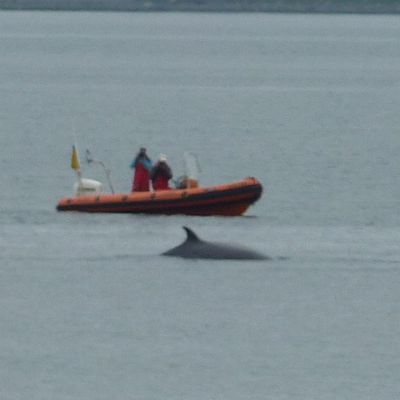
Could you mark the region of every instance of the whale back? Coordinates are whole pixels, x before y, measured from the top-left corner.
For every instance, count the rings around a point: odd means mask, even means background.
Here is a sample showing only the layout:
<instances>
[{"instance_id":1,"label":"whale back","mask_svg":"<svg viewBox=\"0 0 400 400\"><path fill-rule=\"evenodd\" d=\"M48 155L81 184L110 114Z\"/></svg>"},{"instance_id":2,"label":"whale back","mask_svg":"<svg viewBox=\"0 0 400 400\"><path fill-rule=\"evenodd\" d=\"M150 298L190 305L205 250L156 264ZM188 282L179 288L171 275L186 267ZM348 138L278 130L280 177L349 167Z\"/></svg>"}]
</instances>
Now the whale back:
<instances>
[{"instance_id":1,"label":"whale back","mask_svg":"<svg viewBox=\"0 0 400 400\"><path fill-rule=\"evenodd\" d=\"M183 228L187 235L186 240L181 244L162 254L165 255L185 258L200 259L218 259L241 260L265 260L270 258L260 253L244 247L240 246L222 243L212 242L201 240L194 231L184 225Z\"/></svg>"}]
</instances>

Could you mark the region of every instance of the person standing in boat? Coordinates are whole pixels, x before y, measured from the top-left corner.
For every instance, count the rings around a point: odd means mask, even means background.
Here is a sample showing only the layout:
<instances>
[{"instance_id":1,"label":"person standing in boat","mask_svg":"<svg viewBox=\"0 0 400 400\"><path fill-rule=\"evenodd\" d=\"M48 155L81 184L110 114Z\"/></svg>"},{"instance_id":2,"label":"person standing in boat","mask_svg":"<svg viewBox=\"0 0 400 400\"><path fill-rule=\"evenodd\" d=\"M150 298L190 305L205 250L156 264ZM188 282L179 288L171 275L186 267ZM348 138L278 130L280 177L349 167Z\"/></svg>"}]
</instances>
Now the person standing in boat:
<instances>
[{"instance_id":1,"label":"person standing in boat","mask_svg":"<svg viewBox=\"0 0 400 400\"><path fill-rule=\"evenodd\" d=\"M152 162L146 153L146 149L142 147L135 158L131 163L130 167L135 170L132 185L132 192L137 192L150 191L150 172L152 169Z\"/></svg>"},{"instance_id":2,"label":"person standing in boat","mask_svg":"<svg viewBox=\"0 0 400 400\"><path fill-rule=\"evenodd\" d=\"M170 167L167 163L167 158L165 155L161 154L158 161L151 171L151 178L154 191L155 190L167 190L171 189L169 186L169 181L173 175Z\"/></svg>"}]
</instances>

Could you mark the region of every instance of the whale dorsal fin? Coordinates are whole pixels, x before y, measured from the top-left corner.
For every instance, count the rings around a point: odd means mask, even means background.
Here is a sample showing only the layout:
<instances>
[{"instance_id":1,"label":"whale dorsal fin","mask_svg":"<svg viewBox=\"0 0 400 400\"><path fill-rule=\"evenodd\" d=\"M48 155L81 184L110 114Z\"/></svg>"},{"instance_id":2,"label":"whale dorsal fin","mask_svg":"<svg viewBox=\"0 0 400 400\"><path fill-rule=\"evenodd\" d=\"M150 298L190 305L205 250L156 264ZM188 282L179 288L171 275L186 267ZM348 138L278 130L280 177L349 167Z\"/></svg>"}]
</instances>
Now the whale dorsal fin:
<instances>
[{"instance_id":1,"label":"whale dorsal fin","mask_svg":"<svg viewBox=\"0 0 400 400\"><path fill-rule=\"evenodd\" d=\"M183 226L183 229L186 231L187 235L187 240L190 241L200 241L200 240L196 234L189 228L185 226Z\"/></svg>"}]
</instances>

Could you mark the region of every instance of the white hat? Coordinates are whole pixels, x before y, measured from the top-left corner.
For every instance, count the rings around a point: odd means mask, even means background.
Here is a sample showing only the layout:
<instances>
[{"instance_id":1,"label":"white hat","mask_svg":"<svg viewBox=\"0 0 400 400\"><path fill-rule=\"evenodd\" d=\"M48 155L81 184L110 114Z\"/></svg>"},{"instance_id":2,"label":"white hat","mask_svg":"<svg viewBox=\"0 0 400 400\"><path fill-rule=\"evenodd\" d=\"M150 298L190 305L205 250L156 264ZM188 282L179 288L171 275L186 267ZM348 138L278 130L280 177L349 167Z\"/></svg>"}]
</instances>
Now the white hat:
<instances>
[{"instance_id":1,"label":"white hat","mask_svg":"<svg viewBox=\"0 0 400 400\"><path fill-rule=\"evenodd\" d=\"M167 160L167 156L164 154L160 154L159 159L160 162L166 162Z\"/></svg>"}]
</instances>

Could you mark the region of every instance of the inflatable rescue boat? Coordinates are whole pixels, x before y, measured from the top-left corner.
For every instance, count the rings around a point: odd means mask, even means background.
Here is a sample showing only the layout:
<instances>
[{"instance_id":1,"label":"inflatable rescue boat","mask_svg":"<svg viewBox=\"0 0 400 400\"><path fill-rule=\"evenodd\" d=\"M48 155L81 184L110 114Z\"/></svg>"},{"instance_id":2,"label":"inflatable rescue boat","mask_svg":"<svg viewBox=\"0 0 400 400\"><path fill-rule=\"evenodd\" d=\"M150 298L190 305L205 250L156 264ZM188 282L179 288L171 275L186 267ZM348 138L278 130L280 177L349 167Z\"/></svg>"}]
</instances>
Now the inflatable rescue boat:
<instances>
[{"instance_id":1,"label":"inflatable rescue boat","mask_svg":"<svg viewBox=\"0 0 400 400\"><path fill-rule=\"evenodd\" d=\"M259 199L262 193L262 185L256 178L250 177L239 181L210 187L190 187L159 191L108 194L102 193L102 183L88 179L82 179L77 184L75 196L62 198L57 205L57 211L74 211L96 213L134 213L157 214L176 214L210 216L218 215L223 216L240 216L253 204Z\"/></svg>"},{"instance_id":2,"label":"inflatable rescue boat","mask_svg":"<svg viewBox=\"0 0 400 400\"><path fill-rule=\"evenodd\" d=\"M209 187L200 187L198 183L198 177L200 169L197 157L194 153L184 152L184 160L186 173L175 181L175 188L167 190L125 193L115 193L110 177L110 171L103 162L92 158L90 151L86 149L86 160L88 164L96 164L102 167L106 175L111 194L104 193L102 183L96 180L82 178L77 148L73 146L71 161L71 168L77 172L78 180L74 185L75 196L60 199L56 207L58 211L74 211L96 213L133 213L156 214L177 214L211 216L217 215L226 216L240 216L254 203L259 199L262 193L262 184L255 178L251 177L235 182Z\"/></svg>"}]
</instances>

